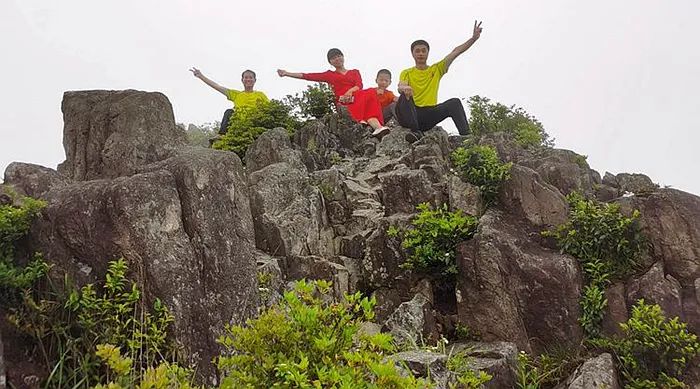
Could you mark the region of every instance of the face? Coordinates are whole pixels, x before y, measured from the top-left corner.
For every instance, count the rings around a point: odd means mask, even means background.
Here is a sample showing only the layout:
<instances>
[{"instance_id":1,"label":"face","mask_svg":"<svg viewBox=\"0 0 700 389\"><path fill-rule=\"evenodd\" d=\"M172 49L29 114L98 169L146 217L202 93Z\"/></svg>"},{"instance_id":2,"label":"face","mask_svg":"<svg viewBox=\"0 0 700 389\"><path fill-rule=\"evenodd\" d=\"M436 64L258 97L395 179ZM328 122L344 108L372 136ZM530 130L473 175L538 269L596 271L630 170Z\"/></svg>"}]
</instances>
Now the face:
<instances>
[{"instance_id":1,"label":"face","mask_svg":"<svg viewBox=\"0 0 700 389\"><path fill-rule=\"evenodd\" d=\"M412 53L412 55L416 63L421 64L423 64L427 62L429 51L428 47L424 45L417 45L413 48Z\"/></svg>"},{"instance_id":2,"label":"face","mask_svg":"<svg viewBox=\"0 0 700 389\"><path fill-rule=\"evenodd\" d=\"M386 89L391 83L391 77L388 75L384 73L380 73L377 77L376 82L379 88Z\"/></svg>"},{"instance_id":3,"label":"face","mask_svg":"<svg viewBox=\"0 0 700 389\"><path fill-rule=\"evenodd\" d=\"M256 80L255 76L251 73L249 72L245 72L247 73L244 73L241 80L245 88L246 87L252 88L255 84Z\"/></svg>"},{"instance_id":4,"label":"face","mask_svg":"<svg viewBox=\"0 0 700 389\"><path fill-rule=\"evenodd\" d=\"M339 67L343 67L344 63L344 56L342 55L336 55L329 60L329 63L333 66L337 68Z\"/></svg>"}]
</instances>

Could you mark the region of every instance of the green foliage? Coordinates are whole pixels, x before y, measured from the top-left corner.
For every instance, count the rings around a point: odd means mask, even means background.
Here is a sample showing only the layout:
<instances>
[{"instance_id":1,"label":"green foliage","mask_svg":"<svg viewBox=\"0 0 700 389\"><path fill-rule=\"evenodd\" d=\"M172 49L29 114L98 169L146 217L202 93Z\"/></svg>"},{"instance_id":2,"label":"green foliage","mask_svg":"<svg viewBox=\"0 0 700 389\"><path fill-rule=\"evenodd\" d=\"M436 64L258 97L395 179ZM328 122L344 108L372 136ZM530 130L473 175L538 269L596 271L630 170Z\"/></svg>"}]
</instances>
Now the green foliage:
<instances>
[{"instance_id":1,"label":"green foliage","mask_svg":"<svg viewBox=\"0 0 700 389\"><path fill-rule=\"evenodd\" d=\"M381 333L370 336L358 334L359 325L364 321L373 319L375 300L363 297L358 293L346 296L342 302L332 302L330 298L330 282L322 281L310 282L298 281L293 292L287 292L281 302L254 319L248 321L246 326L227 326L225 334L218 340L227 352L216 360L222 376L221 388L423 388L425 383L409 375L401 376L392 361L384 361L384 357L395 350L391 335Z\"/></svg>"},{"instance_id":2,"label":"green foliage","mask_svg":"<svg viewBox=\"0 0 700 389\"><path fill-rule=\"evenodd\" d=\"M617 357L618 365L625 387L629 389L646 388L682 388L687 387L678 380L691 360L700 354L700 344L696 335L688 332L686 324L681 322L677 317L670 320L666 319L659 305L648 305L642 299L632 308L632 314L628 322L619 324L624 334L621 339L600 339L592 341L594 345L612 351Z\"/></svg>"},{"instance_id":3,"label":"green foliage","mask_svg":"<svg viewBox=\"0 0 700 389\"><path fill-rule=\"evenodd\" d=\"M327 115L336 111L335 96L330 86L326 83L319 83L307 86L307 90L303 91L300 97L298 93L294 95L288 95L286 98L287 104L293 108L294 112L298 113L301 119L306 120L315 118L319 119Z\"/></svg>"},{"instance_id":4,"label":"green foliage","mask_svg":"<svg viewBox=\"0 0 700 389\"><path fill-rule=\"evenodd\" d=\"M189 145L198 146L206 148L210 147L209 146L209 140L217 136L220 126L220 122L216 121L217 122L210 122L197 125L190 124L185 130ZM184 124L180 126L184 128Z\"/></svg>"},{"instance_id":5,"label":"green foliage","mask_svg":"<svg viewBox=\"0 0 700 389\"><path fill-rule=\"evenodd\" d=\"M544 353L533 359L529 355L522 351L518 354L516 376L516 383L515 387L518 389L531 389L552 388L556 386L566 379L576 368L582 360L581 356L576 353L572 353L570 349L563 349L553 353Z\"/></svg>"},{"instance_id":6,"label":"green foliage","mask_svg":"<svg viewBox=\"0 0 700 389\"><path fill-rule=\"evenodd\" d=\"M480 336L476 331L467 325L459 323L455 324L455 339L465 341L470 340L479 340Z\"/></svg>"},{"instance_id":7,"label":"green foliage","mask_svg":"<svg viewBox=\"0 0 700 389\"><path fill-rule=\"evenodd\" d=\"M513 163L501 163L496 150L490 146L470 146L466 141L463 146L456 149L451 155L453 163L463 178L468 182L479 187L483 198L487 204L494 201L503 182L510 178L510 170Z\"/></svg>"},{"instance_id":8,"label":"green foliage","mask_svg":"<svg viewBox=\"0 0 700 389\"><path fill-rule=\"evenodd\" d=\"M451 383L450 385L450 389L478 389L490 381L493 377L485 371L476 371L470 367L471 359L467 353L468 349L464 351L451 355L447 361L446 366L449 370L455 373L457 377L457 384Z\"/></svg>"},{"instance_id":9,"label":"green foliage","mask_svg":"<svg viewBox=\"0 0 700 389\"><path fill-rule=\"evenodd\" d=\"M110 262L104 285L98 290L91 283L78 290L72 287L67 281L63 289L69 293L57 291L41 293L28 290L24 293L23 305L15 309L9 320L18 328L28 335L34 338L47 366L52 367L46 386L88 387L107 380L107 371L101 367L100 359L96 353L97 344L110 344L125 350L126 357L133 362L131 376L140 377L145 369L172 354L171 346L166 340L166 330L173 319L160 301L156 300L153 306L153 313L149 313L141 300L141 294L137 286L126 278L127 266L124 259Z\"/></svg>"},{"instance_id":10,"label":"green foliage","mask_svg":"<svg viewBox=\"0 0 700 389\"><path fill-rule=\"evenodd\" d=\"M491 102L488 98L477 96L473 96L469 99L470 113L470 129L472 133L478 136L498 132L504 132L513 135L519 145L526 148L530 148L544 146L551 147L554 143L545 130L542 124L533 116L526 112L523 108L512 106L509 107L500 103Z\"/></svg>"},{"instance_id":11,"label":"green foliage","mask_svg":"<svg viewBox=\"0 0 700 389\"><path fill-rule=\"evenodd\" d=\"M259 136L267 130L279 127L285 128L288 132L293 133L300 125L299 120L291 113L293 108L284 102L276 100L272 100L268 102L259 101L256 109L236 109L231 116L227 133L223 135L212 144L213 149L234 151L242 160L248 148Z\"/></svg>"},{"instance_id":12,"label":"green foliage","mask_svg":"<svg viewBox=\"0 0 700 389\"><path fill-rule=\"evenodd\" d=\"M5 205L0 205L0 305L7 306L19 300L21 290L31 287L35 282L46 274L49 268L40 255L35 255L34 259L24 267L20 267L16 262L15 253L15 243L28 233L32 220L38 215L45 206L45 202L26 197L21 200L21 206Z\"/></svg>"},{"instance_id":13,"label":"green foliage","mask_svg":"<svg viewBox=\"0 0 700 389\"><path fill-rule=\"evenodd\" d=\"M645 241L638 222L639 212L635 210L630 218L625 216L620 212L618 204L601 203L594 200L587 200L577 193L573 193L567 196L570 207L569 220L552 231L544 231L543 235L555 238L562 252L569 254L577 258L581 264L587 282L581 302L582 316L579 320L588 338L598 338L607 301L604 297L604 291L612 279L625 277L638 268L640 256L645 252Z\"/></svg>"},{"instance_id":14,"label":"green foliage","mask_svg":"<svg viewBox=\"0 0 700 389\"><path fill-rule=\"evenodd\" d=\"M392 225L387 231L388 236L402 237L402 247L407 250L407 260L402 266L409 269L413 269L437 277L446 277L453 280L458 271L455 257L455 248L459 243L472 237L476 230L478 219L469 215L465 215L459 210L451 213L445 204L434 210L427 202L417 205L418 214L412 221L413 228L402 231Z\"/></svg>"}]
</instances>

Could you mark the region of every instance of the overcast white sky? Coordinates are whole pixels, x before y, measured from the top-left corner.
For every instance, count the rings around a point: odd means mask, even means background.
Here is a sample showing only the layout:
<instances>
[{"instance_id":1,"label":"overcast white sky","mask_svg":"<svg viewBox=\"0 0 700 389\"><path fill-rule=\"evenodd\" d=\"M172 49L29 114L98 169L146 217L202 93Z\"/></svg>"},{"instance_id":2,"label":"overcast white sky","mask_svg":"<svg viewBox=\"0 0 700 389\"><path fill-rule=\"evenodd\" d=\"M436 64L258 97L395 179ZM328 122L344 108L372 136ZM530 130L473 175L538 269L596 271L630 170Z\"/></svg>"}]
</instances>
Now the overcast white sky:
<instances>
[{"instance_id":1,"label":"overcast white sky","mask_svg":"<svg viewBox=\"0 0 700 389\"><path fill-rule=\"evenodd\" d=\"M12 161L25 161L52 167L63 160L61 99L63 91L86 89L135 89L164 92L173 104L177 122L198 123L218 120L229 102L188 73L189 66L197 66L209 77L228 87L240 88L240 72L248 67L259 73L256 88L277 99L304 88L304 81L278 78L274 70L281 67L291 71L320 71L329 68L324 56L329 46L343 49L348 67L360 69L366 86L373 86L377 69L387 67L396 74L412 65L409 44L420 37L431 43L431 62L441 59L453 48L470 37L474 18L483 20L484 31L479 42L455 62L441 83L440 100L479 94L504 103L520 105L540 119L559 146L586 155L592 167L602 172L644 172L657 182L700 194L700 112L700 2L693 0L652 1L552 0L514 1L494 0L300 1L108 0L0 0L0 75L0 172Z\"/></svg>"}]
</instances>

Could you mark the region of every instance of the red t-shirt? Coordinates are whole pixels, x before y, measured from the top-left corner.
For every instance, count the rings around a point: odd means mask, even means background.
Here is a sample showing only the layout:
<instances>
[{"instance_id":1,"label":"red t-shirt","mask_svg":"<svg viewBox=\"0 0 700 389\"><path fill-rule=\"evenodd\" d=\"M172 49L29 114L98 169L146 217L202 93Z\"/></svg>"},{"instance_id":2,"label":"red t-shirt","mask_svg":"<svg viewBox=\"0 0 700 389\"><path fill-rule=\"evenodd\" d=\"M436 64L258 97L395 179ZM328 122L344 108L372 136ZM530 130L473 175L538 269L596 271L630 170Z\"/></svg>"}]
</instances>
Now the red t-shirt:
<instances>
[{"instance_id":1,"label":"red t-shirt","mask_svg":"<svg viewBox=\"0 0 700 389\"><path fill-rule=\"evenodd\" d=\"M381 94L379 93L377 88L374 88L377 93L377 97L380 104L382 108L384 108L389 105L394 101L396 97L391 91L387 90L386 90Z\"/></svg>"},{"instance_id":2,"label":"red t-shirt","mask_svg":"<svg viewBox=\"0 0 700 389\"><path fill-rule=\"evenodd\" d=\"M331 85L332 88L336 97L336 103L338 102L338 98L347 92L352 87L357 86L361 91L362 87L362 81L361 76L358 70L352 69L343 74L331 70L321 73L303 73L303 78L306 80L321 82L326 82Z\"/></svg>"}]
</instances>

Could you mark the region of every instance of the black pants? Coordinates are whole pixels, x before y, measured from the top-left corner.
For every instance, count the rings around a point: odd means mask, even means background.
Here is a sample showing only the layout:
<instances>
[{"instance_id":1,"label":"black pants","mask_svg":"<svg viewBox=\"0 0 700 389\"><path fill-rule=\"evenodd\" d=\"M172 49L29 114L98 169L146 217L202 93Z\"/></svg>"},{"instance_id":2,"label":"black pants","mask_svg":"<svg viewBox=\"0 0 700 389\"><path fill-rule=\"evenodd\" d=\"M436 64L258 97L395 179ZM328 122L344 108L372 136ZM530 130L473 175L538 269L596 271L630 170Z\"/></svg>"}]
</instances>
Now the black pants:
<instances>
[{"instance_id":1,"label":"black pants","mask_svg":"<svg viewBox=\"0 0 700 389\"><path fill-rule=\"evenodd\" d=\"M384 122L385 124L390 120L395 117L395 110L396 102L392 102L391 104L383 108L382 111Z\"/></svg>"},{"instance_id":2,"label":"black pants","mask_svg":"<svg viewBox=\"0 0 700 389\"><path fill-rule=\"evenodd\" d=\"M219 134L226 134L228 127L231 115L233 114L233 109L227 109L224 113L221 123L219 131Z\"/></svg>"},{"instance_id":3,"label":"black pants","mask_svg":"<svg viewBox=\"0 0 700 389\"><path fill-rule=\"evenodd\" d=\"M460 135L469 135L469 127L465 112L461 102L458 98L453 98L434 106L418 107L414 103L413 98L406 98L404 94L401 94L396 105L395 113L398 121L401 126L417 131L427 131L448 117L451 117L457 128Z\"/></svg>"}]
</instances>

